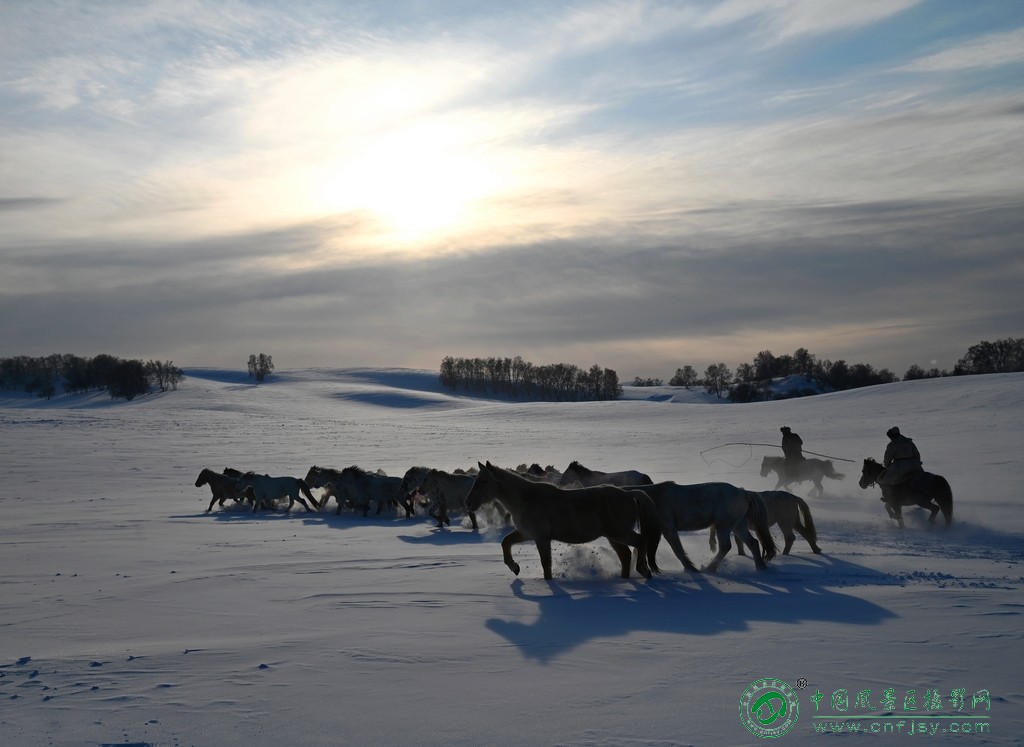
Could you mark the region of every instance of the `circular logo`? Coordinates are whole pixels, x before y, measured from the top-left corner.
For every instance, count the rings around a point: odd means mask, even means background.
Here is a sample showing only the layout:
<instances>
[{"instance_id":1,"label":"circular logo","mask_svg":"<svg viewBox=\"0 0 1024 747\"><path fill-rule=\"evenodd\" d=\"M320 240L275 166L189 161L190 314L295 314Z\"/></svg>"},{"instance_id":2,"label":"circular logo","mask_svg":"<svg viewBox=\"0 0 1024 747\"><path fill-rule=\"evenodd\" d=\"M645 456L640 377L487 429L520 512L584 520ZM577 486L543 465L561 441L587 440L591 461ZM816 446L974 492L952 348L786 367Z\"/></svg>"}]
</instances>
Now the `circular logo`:
<instances>
[{"instance_id":1,"label":"circular logo","mask_svg":"<svg viewBox=\"0 0 1024 747\"><path fill-rule=\"evenodd\" d=\"M787 733L796 723L799 713L799 701L796 693L786 682L772 678L761 678L751 683L741 696L739 706L740 720L746 729L756 736L763 738L778 738Z\"/></svg>"}]
</instances>

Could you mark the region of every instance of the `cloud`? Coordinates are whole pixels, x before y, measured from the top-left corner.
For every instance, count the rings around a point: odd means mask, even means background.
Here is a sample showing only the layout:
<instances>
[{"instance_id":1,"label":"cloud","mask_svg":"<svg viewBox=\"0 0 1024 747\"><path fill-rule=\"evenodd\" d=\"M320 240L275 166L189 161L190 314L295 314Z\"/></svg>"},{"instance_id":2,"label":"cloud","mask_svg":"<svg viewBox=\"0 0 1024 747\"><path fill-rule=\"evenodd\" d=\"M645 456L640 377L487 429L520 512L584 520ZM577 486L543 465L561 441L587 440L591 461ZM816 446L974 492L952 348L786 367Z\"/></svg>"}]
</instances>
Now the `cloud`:
<instances>
[{"instance_id":1,"label":"cloud","mask_svg":"<svg viewBox=\"0 0 1024 747\"><path fill-rule=\"evenodd\" d=\"M999 67L1009 65L1018 65L1024 63L1024 29L1019 28L1010 31L988 34L956 45L936 53L918 58L898 69L909 72L934 73L963 70L973 70Z\"/></svg>"}]
</instances>

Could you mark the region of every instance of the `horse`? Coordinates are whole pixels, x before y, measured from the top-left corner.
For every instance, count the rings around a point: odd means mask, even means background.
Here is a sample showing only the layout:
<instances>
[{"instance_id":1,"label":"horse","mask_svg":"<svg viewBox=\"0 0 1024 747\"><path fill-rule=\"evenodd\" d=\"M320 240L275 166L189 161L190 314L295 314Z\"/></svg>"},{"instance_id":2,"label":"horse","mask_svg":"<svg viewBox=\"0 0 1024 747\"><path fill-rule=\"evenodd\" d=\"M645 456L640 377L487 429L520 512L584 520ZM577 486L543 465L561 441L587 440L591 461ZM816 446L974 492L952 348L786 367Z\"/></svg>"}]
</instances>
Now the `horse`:
<instances>
[{"instance_id":1,"label":"horse","mask_svg":"<svg viewBox=\"0 0 1024 747\"><path fill-rule=\"evenodd\" d=\"M794 529L806 540L815 554L822 552L816 541L816 530L809 506L803 498L785 491L762 491L758 493L766 505L768 527L778 524L786 541L782 555L788 555L795 540ZM713 527L709 534L709 546L714 551L717 546L716 533ZM737 536L737 548L740 555L745 555L743 544Z\"/></svg>"},{"instance_id":2,"label":"horse","mask_svg":"<svg viewBox=\"0 0 1024 747\"><path fill-rule=\"evenodd\" d=\"M421 486L424 480L431 468L424 466L413 466L406 471L398 490L399 495L404 495L409 502L414 504L414 498L421 495Z\"/></svg>"},{"instance_id":3,"label":"horse","mask_svg":"<svg viewBox=\"0 0 1024 747\"><path fill-rule=\"evenodd\" d=\"M558 485L561 478L561 473L554 466L541 467L538 463L534 463L527 465L524 463L515 468L516 472L528 478L534 478L539 481L546 481Z\"/></svg>"},{"instance_id":4,"label":"horse","mask_svg":"<svg viewBox=\"0 0 1024 747\"><path fill-rule=\"evenodd\" d=\"M939 475L927 472L923 472L898 485L888 485L877 481L885 466L871 458L865 458L859 483L863 490L877 483L881 488L886 511L892 519L896 520L901 529L905 527L901 510L902 506L917 505L930 511L929 524L934 526L938 512L941 510L947 528L951 525L953 516L953 498L951 488L947 480Z\"/></svg>"},{"instance_id":5,"label":"horse","mask_svg":"<svg viewBox=\"0 0 1024 747\"><path fill-rule=\"evenodd\" d=\"M354 504L362 508L364 517L368 515L369 500L377 504L375 515L380 515L385 505L400 505L406 510L406 517L414 516L414 508L407 498L399 492L404 479L370 472L355 465L342 469L333 485L335 489L352 498ZM339 502L337 513L341 511L341 503Z\"/></svg>"},{"instance_id":6,"label":"horse","mask_svg":"<svg viewBox=\"0 0 1024 747\"><path fill-rule=\"evenodd\" d=\"M819 497L823 494L822 477L838 480L844 479L844 475L835 471L832 461L812 458L806 458L796 463L798 473L794 476L789 474L785 457L765 456L762 462L760 473L761 477L767 477L770 472L776 472L778 479L775 490L788 487L792 483L798 483L809 480L815 483L811 493Z\"/></svg>"},{"instance_id":7,"label":"horse","mask_svg":"<svg viewBox=\"0 0 1024 747\"><path fill-rule=\"evenodd\" d=\"M652 568L648 562L650 545L658 540L659 530L657 514L653 502L642 492L625 490L616 486L602 485L569 490L547 483L531 481L512 471L488 464L479 464L479 472L465 503L469 511L477 511L485 501L496 500L511 512L515 529L503 538L501 544L505 565L518 576L521 566L512 558L511 549L514 545L533 540L539 553L545 580L552 580L551 541L580 544L606 537L621 562L621 578L630 578L631 555L630 546L637 549L636 571L649 580L652 576ZM633 531L639 521L640 532Z\"/></svg>"},{"instance_id":8,"label":"horse","mask_svg":"<svg viewBox=\"0 0 1024 747\"><path fill-rule=\"evenodd\" d=\"M450 523L450 512L466 510L466 500L477 478L472 475L450 473L436 469L429 469L423 479L419 487L420 492L430 499L428 513L437 523L438 529ZM479 528L475 511L467 511L474 530Z\"/></svg>"},{"instance_id":9,"label":"horse","mask_svg":"<svg viewBox=\"0 0 1024 747\"><path fill-rule=\"evenodd\" d=\"M661 525L661 533L685 569L692 572L700 572L685 553L678 536L679 531L695 531L712 527L718 536L719 552L706 567L707 572L714 572L731 548L730 534L735 534L748 546L758 570L766 570L768 561L775 557L777 549L768 528L767 509L763 500L758 494L727 483L717 482L683 485L672 482L663 482L658 484L633 486L633 490L642 491L652 499L656 507ZM649 563L652 563L661 538L657 538L649 548ZM750 533L748 526L753 526L757 539Z\"/></svg>"},{"instance_id":10,"label":"horse","mask_svg":"<svg viewBox=\"0 0 1024 747\"><path fill-rule=\"evenodd\" d=\"M253 512L257 512L262 505L270 509L278 500L288 499L288 505L285 511L289 511L296 500L310 513L314 510L301 496L306 496L314 507L319 507L318 502L311 492L309 486L304 480L290 476L272 477L266 474L262 475L249 472L236 479L238 490L246 491L251 489L253 498Z\"/></svg>"},{"instance_id":11,"label":"horse","mask_svg":"<svg viewBox=\"0 0 1024 747\"><path fill-rule=\"evenodd\" d=\"M572 461L563 473L558 484L564 487L576 482L585 487L594 486L604 484L609 485L634 487L640 485L646 485L653 484L653 480L646 474L633 470L610 473L591 470L576 461Z\"/></svg>"},{"instance_id":12,"label":"horse","mask_svg":"<svg viewBox=\"0 0 1024 747\"><path fill-rule=\"evenodd\" d=\"M205 485L209 485L213 496L206 512L211 511L215 502L219 502L218 506L223 506L225 501L229 499L239 503L246 499L243 491L238 488L237 477L242 474L236 470L231 470L233 474L229 474L226 469L224 474L215 472L205 467L200 473L195 483L196 488Z\"/></svg>"}]
</instances>

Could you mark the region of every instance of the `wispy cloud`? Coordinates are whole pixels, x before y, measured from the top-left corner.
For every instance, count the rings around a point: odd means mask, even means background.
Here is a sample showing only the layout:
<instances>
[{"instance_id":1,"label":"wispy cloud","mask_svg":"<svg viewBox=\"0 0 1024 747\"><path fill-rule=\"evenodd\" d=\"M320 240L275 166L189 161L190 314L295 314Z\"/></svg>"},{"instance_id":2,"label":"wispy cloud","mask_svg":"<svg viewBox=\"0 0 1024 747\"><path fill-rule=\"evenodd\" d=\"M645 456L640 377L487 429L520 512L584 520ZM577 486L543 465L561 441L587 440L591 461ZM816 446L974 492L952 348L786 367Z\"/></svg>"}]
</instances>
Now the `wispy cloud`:
<instances>
[{"instance_id":1,"label":"wispy cloud","mask_svg":"<svg viewBox=\"0 0 1024 747\"><path fill-rule=\"evenodd\" d=\"M1024 64L1024 27L1009 31L989 34L960 43L938 52L921 57L902 67L902 70L914 72L942 72L990 68Z\"/></svg>"}]
</instances>

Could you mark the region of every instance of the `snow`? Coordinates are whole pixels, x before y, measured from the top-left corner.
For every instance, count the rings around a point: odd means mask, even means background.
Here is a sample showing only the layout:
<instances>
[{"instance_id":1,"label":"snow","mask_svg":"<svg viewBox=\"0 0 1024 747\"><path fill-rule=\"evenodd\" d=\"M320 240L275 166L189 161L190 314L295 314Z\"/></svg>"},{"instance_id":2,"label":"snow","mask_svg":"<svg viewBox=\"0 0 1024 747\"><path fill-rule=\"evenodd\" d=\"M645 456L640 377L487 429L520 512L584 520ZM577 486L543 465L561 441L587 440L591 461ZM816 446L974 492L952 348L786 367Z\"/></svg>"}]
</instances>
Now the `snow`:
<instances>
[{"instance_id":1,"label":"snow","mask_svg":"<svg viewBox=\"0 0 1024 747\"><path fill-rule=\"evenodd\" d=\"M439 388L435 372L369 369L279 371L260 386L233 370L190 369L178 390L125 402L94 394L45 400L0 392L0 444L6 481L0 495L0 733L4 747L28 745L764 745L740 723L739 696L758 677L778 678L798 688L800 715L782 745L818 744L852 737L817 733L813 694L822 693L818 714L846 724L854 714L885 716L879 705L888 687L899 701L900 733L865 736L871 744L900 743L918 727L939 730L928 743L1019 745L1024 728L1024 684L1018 672L1022 649L1024 374L928 379L776 402L725 404L679 388L632 388L616 403L523 403L454 395ZM556 546L554 581L544 582L533 546L514 550L523 572L516 579L501 561L498 528L437 530L427 517L302 511L253 514L232 506L205 511L211 494L193 484L203 466L303 476L312 465L355 465L399 475L413 465L466 468L486 459L505 466L536 462L562 469L573 459L600 470L641 469L661 481L725 480L757 491L775 487L759 474L760 458L778 442L780 424L801 434L806 450L835 456L844 481L826 481L822 498L809 498L824 555L812 555L803 539L762 573L733 552L716 575L686 573L663 542L658 555L665 573L651 581L618 578L608 545ZM887 427L896 424L919 445L927 468L949 478L955 494L955 525L929 531L917 509L907 509L904 532L886 517L877 491L856 486L863 457L881 458ZM695 563L711 559L705 532L681 537ZM926 690L942 692L942 711L923 710ZM849 692L849 710L832 709L833 692ZM871 711L852 707L857 693L870 689ZM903 705L911 690L921 718L907 718ZM973 693L989 690L992 710L971 703ZM968 694L960 712L947 699L957 687ZM856 722L895 725L897 719Z\"/></svg>"}]
</instances>

